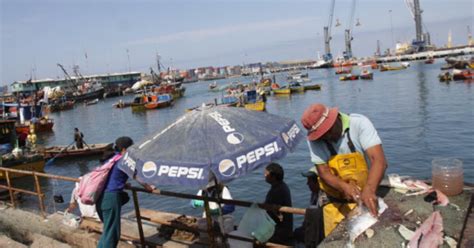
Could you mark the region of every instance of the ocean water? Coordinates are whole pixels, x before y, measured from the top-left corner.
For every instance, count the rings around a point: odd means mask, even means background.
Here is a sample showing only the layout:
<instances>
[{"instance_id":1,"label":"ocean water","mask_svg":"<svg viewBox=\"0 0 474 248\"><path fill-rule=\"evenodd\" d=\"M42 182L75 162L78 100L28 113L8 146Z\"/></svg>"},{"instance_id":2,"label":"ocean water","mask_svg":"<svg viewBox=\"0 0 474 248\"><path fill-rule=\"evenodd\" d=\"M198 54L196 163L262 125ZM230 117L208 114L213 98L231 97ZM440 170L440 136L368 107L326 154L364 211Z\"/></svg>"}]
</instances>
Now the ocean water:
<instances>
[{"instance_id":1,"label":"ocean water","mask_svg":"<svg viewBox=\"0 0 474 248\"><path fill-rule=\"evenodd\" d=\"M457 158L463 161L465 182L474 182L474 94L473 83L464 82L440 83L437 78L443 61L439 58L435 64L427 65L422 62L412 62L409 68L401 71L381 72L374 70L374 80L370 81L361 80L340 82L332 69L311 70L307 71L313 83L322 84L322 91L312 91L287 97L268 96L267 112L291 118L300 123L300 118L305 108L311 104L320 102L330 106L338 106L341 111L347 113L357 113L365 115L373 122L381 138L389 166L387 172L413 176L422 179L431 179L431 162L434 158L443 157ZM185 85L186 89L185 97L176 101L173 107L134 114L130 109L116 109L111 106L121 98L106 99L95 105L87 106L79 104L73 110L56 113L49 115L55 120L54 133L39 136L41 142L45 145L67 145L73 141L73 128L77 127L84 133L86 143L96 143L113 142L117 137L126 135L132 137L136 142L164 128L184 113L185 109L218 99L222 93L208 91L208 82L198 82ZM285 180L291 190L293 206L303 208L308 205L310 195L305 180L300 173L307 170L312 166L309 156L307 145L303 140L294 152L278 162L285 168ZM262 202L270 186L264 181L263 168L228 184L234 199ZM46 205L49 212L66 209L73 186L70 182L42 179L41 183L46 195ZM139 194L141 207L187 214L200 215L200 210L191 209L189 201L171 197ZM98 157L85 159L56 160L53 165L45 169L47 173L77 177L87 172L98 165ZM33 197L25 197L21 207L38 210L38 200ZM198 189L162 186L163 190L191 193L195 193ZM234 81L251 82L252 77L217 80L220 86ZM30 179L21 179L14 184L33 190L34 185ZM53 202L51 197L56 194L64 195L65 203L59 204ZM286 77L286 73L276 74L277 81L282 82ZM124 212L133 210L132 202L124 206ZM241 216L246 208L237 208L236 216ZM132 96L121 97L125 101L131 100ZM300 222L303 217L296 217L296 222Z\"/></svg>"}]
</instances>

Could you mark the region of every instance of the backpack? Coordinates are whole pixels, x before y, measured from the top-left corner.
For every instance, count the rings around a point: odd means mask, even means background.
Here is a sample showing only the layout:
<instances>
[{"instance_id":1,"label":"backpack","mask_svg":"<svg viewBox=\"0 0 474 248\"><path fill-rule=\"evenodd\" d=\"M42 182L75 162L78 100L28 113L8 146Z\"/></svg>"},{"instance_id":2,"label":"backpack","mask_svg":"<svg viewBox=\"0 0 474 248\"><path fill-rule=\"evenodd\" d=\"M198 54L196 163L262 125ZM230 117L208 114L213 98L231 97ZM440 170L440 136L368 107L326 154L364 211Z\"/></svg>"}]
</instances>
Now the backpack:
<instances>
[{"instance_id":1,"label":"backpack","mask_svg":"<svg viewBox=\"0 0 474 248\"><path fill-rule=\"evenodd\" d=\"M101 195L103 191L109 175L110 171L116 162L121 159L122 155L120 154L116 154L103 165L96 168L82 177L79 183L79 187L76 193L76 195L80 200L83 204L90 205L94 205Z\"/></svg>"}]
</instances>

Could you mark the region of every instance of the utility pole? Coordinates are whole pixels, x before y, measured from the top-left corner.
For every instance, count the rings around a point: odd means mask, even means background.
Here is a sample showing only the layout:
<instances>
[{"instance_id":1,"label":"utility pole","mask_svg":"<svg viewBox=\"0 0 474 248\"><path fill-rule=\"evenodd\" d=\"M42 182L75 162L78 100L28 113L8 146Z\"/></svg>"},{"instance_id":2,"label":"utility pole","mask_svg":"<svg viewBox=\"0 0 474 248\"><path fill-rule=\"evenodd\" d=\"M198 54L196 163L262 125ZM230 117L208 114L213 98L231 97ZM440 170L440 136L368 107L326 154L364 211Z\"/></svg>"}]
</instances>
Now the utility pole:
<instances>
[{"instance_id":1,"label":"utility pole","mask_svg":"<svg viewBox=\"0 0 474 248\"><path fill-rule=\"evenodd\" d=\"M393 28L392 15L392 11L390 8L389 12L390 20L391 34L392 48L394 47L394 43Z\"/></svg>"},{"instance_id":2,"label":"utility pole","mask_svg":"<svg viewBox=\"0 0 474 248\"><path fill-rule=\"evenodd\" d=\"M127 48L126 50L128 62L128 71L131 72L131 66L129 53L129 49Z\"/></svg>"}]
</instances>

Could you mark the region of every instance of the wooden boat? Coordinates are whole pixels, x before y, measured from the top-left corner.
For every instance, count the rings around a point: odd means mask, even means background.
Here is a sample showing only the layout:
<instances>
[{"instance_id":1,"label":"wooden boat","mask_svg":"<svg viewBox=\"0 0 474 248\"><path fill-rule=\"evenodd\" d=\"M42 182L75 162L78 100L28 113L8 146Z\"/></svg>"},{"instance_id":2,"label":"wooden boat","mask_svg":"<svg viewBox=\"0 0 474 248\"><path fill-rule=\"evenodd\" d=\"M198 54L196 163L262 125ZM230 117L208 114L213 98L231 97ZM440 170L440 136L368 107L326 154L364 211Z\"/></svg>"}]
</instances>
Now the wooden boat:
<instances>
[{"instance_id":1,"label":"wooden boat","mask_svg":"<svg viewBox=\"0 0 474 248\"><path fill-rule=\"evenodd\" d=\"M51 119L41 118L41 119L33 124L36 133L47 132L51 132L53 128L54 124L54 123L53 119ZM17 123L15 127L16 132L19 133L28 133L30 128L30 125L32 124L21 124Z\"/></svg>"},{"instance_id":2,"label":"wooden boat","mask_svg":"<svg viewBox=\"0 0 474 248\"><path fill-rule=\"evenodd\" d=\"M10 147L5 150L7 153L1 156L0 162L0 168L7 168L33 171L42 172L44 168L45 164L44 158L42 154L35 152L30 152L24 153L18 149L14 149L11 153L10 151L11 147L15 145L17 138L15 131L15 120L0 120L0 130L3 130L0 133L0 139L2 142L2 146ZM10 178L25 176L24 174L9 173ZM4 171L0 170L0 179L6 179Z\"/></svg>"},{"instance_id":3,"label":"wooden boat","mask_svg":"<svg viewBox=\"0 0 474 248\"><path fill-rule=\"evenodd\" d=\"M300 84L296 82L289 84L290 92L293 93L304 93L305 90L303 85Z\"/></svg>"},{"instance_id":4,"label":"wooden boat","mask_svg":"<svg viewBox=\"0 0 474 248\"><path fill-rule=\"evenodd\" d=\"M113 103L113 107L118 108L126 108L132 106L132 102L124 102L120 100L120 101L114 104Z\"/></svg>"},{"instance_id":5,"label":"wooden boat","mask_svg":"<svg viewBox=\"0 0 474 248\"><path fill-rule=\"evenodd\" d=\"M77 149L73 146L65 147L67 146L54 146L45 148L42 152L45 158L51 158L57 156L57 158L69 157L80 156L87 156L101 154L105 151L112 149L113 143L103 143L99 144L92 144L86 145L81 149Z\"/></svg>"},{"instance_id":6,"label":"wooden boat","mask_svg":"<svg viewBox=\"0 0 474 248\"><path fill-rule=\"evenodd\" d=\"M434 58L428 58L427 61L426 59L424 63L427 64L432 64L436 61L435 60Z\"/></svg>"},{"instance_id":7,"label":"wooden boat","mask_svg":"<svg viewBox=\"0 0 474 248\"><path fill-rule=\"evenodd\" d=\"M71 100L68 100L64 101L52 101L47 107L50 112L58 112L60 111L73 109L75 104L75 101Z\"/></svg>"},{"instance_id":8,"label":"wooden boat","mask_svg":"<svg viewBox=\"0 0 474 248\"><path fill-rule=\"evenodd\" d=\"M272 89L273 93L279 95L287 95L291 94L291 89L289 88L281 88L277 89Z\"/></svg>"},{"instance_id":9,"label":"wooden boat","mask_svg":"<svg viewBox=\"0 0 474 248\"><path fill-rule=\"evenodd\" d=\"M347 74L349 75L342 76L338 79L341 81L348 81L357 80L359 79L359 75Z\"/></svg>"},{"instance_id":10,"label":"wooden boat","mask_svg":"<svg viewBox=\"0 0 474 248\"><path fill-rule=\"evenodd\" d=\"M380 65L380 71L393 71L406 69L408 66L406 64L394 65L393 65L384 64Z\"/></svg>"},{"instance_id":11,"label":"wooden boat","mask_svg":"<svg viewBox=\"0 0 474 248\"><path fill-rule=\"evenodd\" d=\"M213 83L209 84L209 89L210 91L214 91L217 87L217 82L216 81Z\"/></svg>"},{"instance_id":12,"label":"wooden boat","mask_svg":"<svg viewBox=\"0 0 474 248\"><path fill-rule=\"evenodd\" d=\"M171 95L169 94L163 94L159 95L154 95L150 96L148 102L143 106L147 109L154 109L168 107L172 105L173 99ZM150 98L150 97L151 97L151 101Z\"/></svg>"},{"instance_id":13,"label":"wooden boat","mask_svg":"<svg viewBox=\"0 0 474 248\"><path fill-rule=\"evenodd\" d=\"M266 103L262 101L256 101L258 102L250 103L246 103L244 104L244 108L247 109L257 111L265 111L266 107Z\"/></svg>"},{"instance_id":14,"label":"wooden boat","mask_svg":"<svg viewBox=\"0 0 474 248\"><path fill-rule=\"evenodd\" d=\"M2 155L2 165L1 167L20 170L25 170L37 172L44 172L45 162L43 155L36 153L24 155L19 158L14 158L12 154ZM16 178L26 176L25 174L9 173L9 178ZM5 175L4 171L0 170L0 180L6 179L6 175Z\"/></svg>"},{"instance_id":15,"label":"wooden boat","mask_svg":"<svg viewBox=\"0 0 474 248\"><path fill-rule=\"evenodd\" d=\"M337 69L335 73L336 75L341 74L347 74L351 73L352 69L353 68L344 68L340 67L342 68Z\"/></svg>"},{"instance_id":16,"label":"wooden boat","mask_svg":"<svg viewBox=\"0 0 474 248\"><path fill-rule=\"evenodd\" d=\"M304 89L305 91L308 90L321 90L321 85L319 84L314 84L310 85L304 85Z\"/></svg>"},{"instance_id":17,"label":"wooden boat","mask_svg":"<svg viewBox=\"0 0 474 248\"><path fill-rule=\"evenodd\" d=\"M98 98L88 101L85 102L86 105L93 105L98 103L99 101L99 99Z\"/></svg>"}]
</instances>

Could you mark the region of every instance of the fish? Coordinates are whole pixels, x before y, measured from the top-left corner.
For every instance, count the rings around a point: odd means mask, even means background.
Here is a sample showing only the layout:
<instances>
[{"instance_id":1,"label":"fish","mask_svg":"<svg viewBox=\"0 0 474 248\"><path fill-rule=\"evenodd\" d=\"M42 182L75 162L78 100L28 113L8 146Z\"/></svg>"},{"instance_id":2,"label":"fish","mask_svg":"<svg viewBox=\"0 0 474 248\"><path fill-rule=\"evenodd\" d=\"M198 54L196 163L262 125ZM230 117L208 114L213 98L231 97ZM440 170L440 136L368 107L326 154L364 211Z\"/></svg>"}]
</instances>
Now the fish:
<instances>
[{"instance_id":1,"label":"fish","mask_svg":"<svg viewBox=\"0 0 474 248\"><path fill-rule=\"evenodd\" d=\"M370 211L364 205L360 204L355 210L355 214L349 219L348 224L348 229L351 245L355 241L357 237L377 222L378 222L378 219L370 214ZM378 204L379 208L378 211L378 215L380 215L389 207L385 203L382 198L378 198Z\"/></svg>"},{"instance_id":2,"label":"fish","mask_svg":"<svg viewBox=\"0 0 474 248\"><path fill-rule=\"evenodd\" d=\"M442 217L439 211L435 211L429 216L415 232L408 245L410 248L414 248L437 247L443 244L443 222Z\"/></svg>"}]
</instances>

